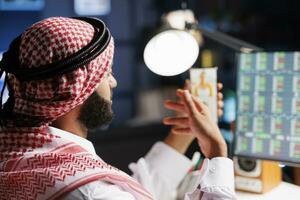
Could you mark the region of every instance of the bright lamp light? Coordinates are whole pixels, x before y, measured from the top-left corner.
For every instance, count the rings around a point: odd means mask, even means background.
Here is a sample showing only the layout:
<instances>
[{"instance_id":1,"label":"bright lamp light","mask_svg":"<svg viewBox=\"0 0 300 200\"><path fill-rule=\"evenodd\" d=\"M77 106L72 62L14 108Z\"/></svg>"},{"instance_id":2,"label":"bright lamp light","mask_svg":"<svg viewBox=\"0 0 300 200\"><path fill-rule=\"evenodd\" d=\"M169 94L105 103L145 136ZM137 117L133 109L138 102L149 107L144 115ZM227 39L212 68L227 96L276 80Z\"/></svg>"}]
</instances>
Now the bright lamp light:
<instances>
[{"instance_id":1,"label":"bright lamp light","mask_svg":"<svg viewBox=\"0 0 300 200\"><path fill-rule=\"evenodd\" d=\"M196 39L189 33L185 31L181 30L167 30L156 35L148 42L144 50L144 60L147 67L153 72L159 75L166 76L173 76L182 73L192 67L198 57L199 51L199 46Z\"/></svg>"}]
</instances>

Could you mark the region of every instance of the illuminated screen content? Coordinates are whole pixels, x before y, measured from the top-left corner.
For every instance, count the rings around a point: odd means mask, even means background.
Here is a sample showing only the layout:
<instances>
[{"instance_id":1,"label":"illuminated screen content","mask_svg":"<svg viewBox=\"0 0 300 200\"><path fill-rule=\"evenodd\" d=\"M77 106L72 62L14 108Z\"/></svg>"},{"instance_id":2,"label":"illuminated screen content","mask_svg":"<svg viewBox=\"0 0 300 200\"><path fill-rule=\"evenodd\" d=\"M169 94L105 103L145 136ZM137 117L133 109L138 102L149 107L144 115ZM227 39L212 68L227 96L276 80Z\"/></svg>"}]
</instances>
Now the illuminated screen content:
<instances>
[{"instance_id":1,"label":"illuminated screen content","mask_svg":"<svg viewBox=\"0 0 300 200\"><path fill-rule=\"evenodd\" d=\"M238 102L237 107L237 114L235 146L235 154L239 156L244 156L281 161L286 162L300 163L300 52L275 52L271 53L259 52L261 53L241 54L238 55L238 71L237 98Z\"/></svg>"}]
</instances>

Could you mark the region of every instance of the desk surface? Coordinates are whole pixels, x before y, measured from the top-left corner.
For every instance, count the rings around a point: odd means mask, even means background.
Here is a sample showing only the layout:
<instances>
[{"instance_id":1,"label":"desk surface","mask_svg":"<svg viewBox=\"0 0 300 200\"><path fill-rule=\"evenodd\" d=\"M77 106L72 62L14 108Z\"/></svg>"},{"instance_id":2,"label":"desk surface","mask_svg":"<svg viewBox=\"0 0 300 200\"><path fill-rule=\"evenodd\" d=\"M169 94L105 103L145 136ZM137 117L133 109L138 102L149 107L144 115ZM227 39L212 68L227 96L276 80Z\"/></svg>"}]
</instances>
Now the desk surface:
<instances>
[{"instance_id":1,"label":"desk surface","mask_svg":"<svg viewBox=\"0 0 300 200\"><path fill-rule=\"evenodd\" d=\"M300 198L300 187L295 185L284 182L281 182L281 184L272 190L267 193L263 194L256 194L238 191L236 192L238 199L239 200L282 200L286 199L291 200L299 200Z\"/></svg>"}]
</instances>

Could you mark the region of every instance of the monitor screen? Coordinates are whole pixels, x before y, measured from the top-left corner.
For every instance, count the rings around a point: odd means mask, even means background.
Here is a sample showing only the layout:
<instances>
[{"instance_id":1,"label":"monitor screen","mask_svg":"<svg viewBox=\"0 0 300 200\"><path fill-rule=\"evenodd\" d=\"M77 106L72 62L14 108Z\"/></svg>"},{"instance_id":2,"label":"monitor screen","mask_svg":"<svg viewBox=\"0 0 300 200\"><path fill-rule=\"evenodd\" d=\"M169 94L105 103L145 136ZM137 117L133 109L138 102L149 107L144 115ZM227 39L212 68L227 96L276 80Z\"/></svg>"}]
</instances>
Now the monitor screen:
<instances>
[{"instance_id":1,"label":"monitor screen","mask_svg":"<svg viewBox=\"0 0 300 200\"><path fill-rule=\"evenodd\" d=\"M261 159L276 160L283 162L300 164L300 52L260 52L247 54L244 53L238 54L237 103L237 114L235 140L235 155L250 157Z\"/></svg>"}]
</instances>

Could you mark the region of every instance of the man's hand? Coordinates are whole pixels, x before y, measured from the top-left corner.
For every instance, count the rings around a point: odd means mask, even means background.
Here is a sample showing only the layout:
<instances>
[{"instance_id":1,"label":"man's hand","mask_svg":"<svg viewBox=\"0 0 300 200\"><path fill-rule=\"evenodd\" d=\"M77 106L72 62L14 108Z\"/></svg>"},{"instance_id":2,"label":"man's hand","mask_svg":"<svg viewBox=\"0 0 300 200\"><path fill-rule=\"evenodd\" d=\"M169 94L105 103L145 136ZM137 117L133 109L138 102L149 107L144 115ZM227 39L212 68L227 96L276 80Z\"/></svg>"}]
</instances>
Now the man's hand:
<instances>
[{"instance_id":1,"label":"man's hand","mask_svg":"<svg viewBox=\"0 0 300 200\"><path fill-rule=\"evenodd\" d=\"M175 134L183 135L187 135L192 138L195 137L197 138L201 150L207 158L220 157L227 157L227 147L224 139L223 138L217 125L213 120L210 115L208 107L195 97L190 94L188 90L178 90L176 94L181 99L178 101L168 101L164 104L167 108L181 113L181 116L166 118L164 120L164 124L174 126L171 131ZM220 110L223 106L223 101L217 103L219 108L218 114L222 114L222 108L220 112Z\"/></svg>"},{"instance_id":2,"label":"man's hand","mask_svg":"<svg viewBox=\"0 0 300 200\"><path fill-rule=\"evenodd\" d=\"M195 138L194 135L187 135L175 134L172 132L173 128L165 139L164 142L179 152L183 154L184 154L192 142ZM223 95L221 92L223 85L220 83L218 83L218 94L217 98L218 102L218 117L221 117L223 114L223 104L224 106L223 99ZM187 90L191 91L191 85L189 80L186 80L185 84L184 89ZM170 106L169 102L171 101L166 101L165 106L167 108L174 110L172 106L174 106L171 104ZM176 112L176 116L178 117L187 116L187 114L180 112ZM181 100L180 100L181 102L183 101Z\"/></svg>"}]
</instances>

